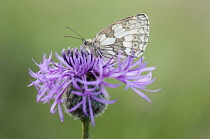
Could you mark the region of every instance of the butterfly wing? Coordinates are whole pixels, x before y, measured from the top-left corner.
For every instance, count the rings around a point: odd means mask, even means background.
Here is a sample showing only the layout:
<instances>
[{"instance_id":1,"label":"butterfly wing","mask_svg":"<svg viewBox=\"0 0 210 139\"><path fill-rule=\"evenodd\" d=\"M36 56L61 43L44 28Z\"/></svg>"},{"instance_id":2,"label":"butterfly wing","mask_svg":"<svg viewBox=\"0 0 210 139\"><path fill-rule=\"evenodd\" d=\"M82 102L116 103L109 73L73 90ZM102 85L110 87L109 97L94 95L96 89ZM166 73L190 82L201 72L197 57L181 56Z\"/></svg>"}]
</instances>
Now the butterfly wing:
<instances>
[{"instance_id":1,"label":"butterfly wing","mask_svg":"<svg viewBox=\"0 0 210 139\"><path fill-rule=\"evenodd\" d=\"M100 52L103 57L109 58L113 57L117 57L118 53L121 52L121 58L125 58L129 55L134 55L132 56L138 57L142 54L144 53L145 47L146 47L148 43L149 29L149 24L148 17L144 14L139 14L137 15L125 18L114 23L104 29L97 34L93 39L94 46L98 47L100 48Z\"/></svg>"}]
</instances>

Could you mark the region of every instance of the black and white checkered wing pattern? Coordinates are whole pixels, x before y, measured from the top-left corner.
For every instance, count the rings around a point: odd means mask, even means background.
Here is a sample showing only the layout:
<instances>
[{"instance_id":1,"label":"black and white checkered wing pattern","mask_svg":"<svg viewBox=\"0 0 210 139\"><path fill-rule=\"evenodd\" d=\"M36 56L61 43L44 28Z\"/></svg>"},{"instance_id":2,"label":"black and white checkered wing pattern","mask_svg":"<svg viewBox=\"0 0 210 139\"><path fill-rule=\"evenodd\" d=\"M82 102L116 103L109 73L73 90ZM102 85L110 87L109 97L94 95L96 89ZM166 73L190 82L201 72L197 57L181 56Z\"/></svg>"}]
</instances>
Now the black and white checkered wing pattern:
<instances>
[{"instance_id":1,"label":"black and white checkered wing pattern","mask_svg":"<svg viewBox=\"0 0 210 139\"><path fill-rule=\"evenodd\" d=\"M148 17L144 14L139 14L134 16L125 18L114 23L109 26L100 32L94 37L93 42L95 46L100 48L101 55L106 58L117 57L118 53L121 52L121 58L125 58L129 55L134 55L132 56L138 57L143 54L148 43L149 29L149 24Z\"/></svg>"}]
</instances>

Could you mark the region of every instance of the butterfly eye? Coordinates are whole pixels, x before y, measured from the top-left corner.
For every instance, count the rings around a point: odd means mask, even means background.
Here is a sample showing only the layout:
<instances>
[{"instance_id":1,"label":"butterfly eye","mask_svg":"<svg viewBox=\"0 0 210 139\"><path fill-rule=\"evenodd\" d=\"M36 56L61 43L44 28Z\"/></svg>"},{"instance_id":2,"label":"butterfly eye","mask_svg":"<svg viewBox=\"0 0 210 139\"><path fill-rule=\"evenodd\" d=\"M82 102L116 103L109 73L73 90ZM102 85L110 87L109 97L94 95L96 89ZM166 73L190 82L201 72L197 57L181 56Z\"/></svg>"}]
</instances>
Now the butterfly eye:
<instances>
[{"instance_id":1,"label":"butterfly eye","mask_svg":"<svg viewBox=\"0 0 210 139\"><path fill-rule=\"evenodd\" d=\"M84 41L83 44L86 45L87 45L87 41Z\"/></svg>"}]
</instances>

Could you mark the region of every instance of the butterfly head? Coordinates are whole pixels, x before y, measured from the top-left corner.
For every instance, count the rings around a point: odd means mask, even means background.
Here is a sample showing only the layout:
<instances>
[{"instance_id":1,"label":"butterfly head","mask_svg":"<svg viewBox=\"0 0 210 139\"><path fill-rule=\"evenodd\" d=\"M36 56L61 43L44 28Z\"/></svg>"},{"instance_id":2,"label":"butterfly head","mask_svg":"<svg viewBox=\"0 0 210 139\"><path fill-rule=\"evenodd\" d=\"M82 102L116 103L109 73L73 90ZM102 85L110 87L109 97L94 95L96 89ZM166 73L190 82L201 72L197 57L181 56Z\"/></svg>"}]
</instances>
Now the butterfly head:
<instances>
[{"instance_id":1,"label":"butterfly head","mask_svg":"<svg viewBox=\"0 0 210 139\"><path fill-rule=\"evenodd\" d=\"M86 49L90 54L91 52L92 40L90 39L86 39L88 40L84 40L83 43L83 48Z\"/></svg>"}]
</instances>

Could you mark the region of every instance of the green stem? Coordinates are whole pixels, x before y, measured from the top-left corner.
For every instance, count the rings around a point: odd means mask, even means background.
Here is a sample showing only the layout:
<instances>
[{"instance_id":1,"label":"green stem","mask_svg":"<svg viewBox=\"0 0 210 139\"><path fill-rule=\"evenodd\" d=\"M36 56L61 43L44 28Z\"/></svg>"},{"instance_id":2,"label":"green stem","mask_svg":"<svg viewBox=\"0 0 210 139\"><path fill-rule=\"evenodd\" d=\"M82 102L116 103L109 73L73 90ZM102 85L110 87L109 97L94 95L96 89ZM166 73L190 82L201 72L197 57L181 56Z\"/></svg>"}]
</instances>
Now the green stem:
<instances>
[{"instance_id":1,"label":"green stem","mask_svg":"<svg viewBox=\"0 0 210 139\"><path fill-rule=\"evenodd\" d=\"M90 139L89 136L90 136L89 132L90 122L89 118L83 118L82 120L81 118L82 124L82 139Z\"/></svg>"}]
</instances>

